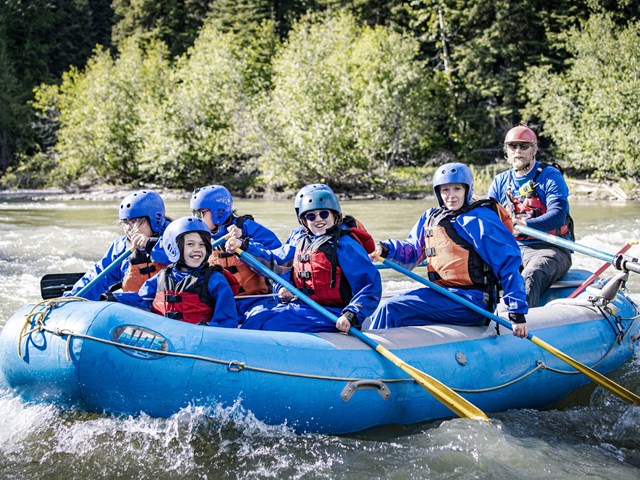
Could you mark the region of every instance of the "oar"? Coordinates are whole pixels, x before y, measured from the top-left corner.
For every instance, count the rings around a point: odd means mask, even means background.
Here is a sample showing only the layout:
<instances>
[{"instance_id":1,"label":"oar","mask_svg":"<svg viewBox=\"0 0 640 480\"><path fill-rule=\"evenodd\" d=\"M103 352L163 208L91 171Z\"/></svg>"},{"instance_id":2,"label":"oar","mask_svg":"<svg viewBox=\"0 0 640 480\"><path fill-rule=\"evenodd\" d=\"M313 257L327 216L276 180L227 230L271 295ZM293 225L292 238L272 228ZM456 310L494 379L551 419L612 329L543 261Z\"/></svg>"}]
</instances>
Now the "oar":
<instances>
[{"instance_id":1,"label":"oar","mask_svg":"<svg viewBox=\"0 0 640 480\"><path fill-rule=\"evenodd\" d=\"M132 247L124 252L119 256L108 266L99 274L79 291L74 295L77 297L83 297L90 291L94 288L94 286L113 270L118 267L121 263L131 255L135 249L135 247Z\"/></svg>"},{"instance_id":2,"label":"oar","mask_svg":"<svg viewBox=\"0 0 640 480\"><path fill-rule=\"evenodd\" d=\"M484 412L448 387L434 378L419 370L407 364L401 359L384 347L375 342L357 329L350 328L349 333L358 338L411 376L414 380L431 394L439 401L459 416L465 418L488 420ZM304 302L335 323L339 318L310 298L294 286L280 277L249 254L238 248L234 251L240 258L255 269L282 285Z\"/></svg>"},{"instance_id":3,"label":"oar","mask_svg":"<svg viewBox=\"0 0 640 480\"><path fill-rule=\"evenodd\" d=\"M523 225L514 225L514 228L525 235L539 239L551 244L575 251L607 262L613 264L616 269L631 271L636 273L640 273L640 265L637 259L622 255L618 257L615 255L600 251L584 245L553 235L530 228Z\"/></svg>"},{"instance_id":4,"label":"oar","mask_svg":"<svg viewBox=\"0 0 640 480\"><path fill-rule=\"evenodd\" d=\"M40 281L41 296L44 300L52 298L57 298L63 295L67 291L71 290L77 281L84 276L84 272L76 272L74 273L63 273L47 274L42 277Z\"/></svg>"},{"instance_id":5,"label":"oar","mask_svg":"<svg viewBox=\"0 0 640 480\"><path fill-rule=\"evenodd\" d=\"M537 345L569 364L595 382L632 404L640 404L640 397L587 366L579 362L530 333L526 337ZM496 322L513 331L513 328L510 322L490 312L436 284L408 270L403 267L384 258L384 262L397 271L402 273L420 283L450 298Z\"/></svg>"},{"instance_id":6,"label":"oar","mask_svg":"<svg viewBox=\"0 0 640 480\"><path fill-rule=\"evenodd\" d=\"M584 290L588 286L611 265L611 262L606 262L597 270L566 298L574 298ZM618 251L616 255L620 255L624 253L633 245L638 242L632 242L626 244Z\"/></svg>"}]
</instances>

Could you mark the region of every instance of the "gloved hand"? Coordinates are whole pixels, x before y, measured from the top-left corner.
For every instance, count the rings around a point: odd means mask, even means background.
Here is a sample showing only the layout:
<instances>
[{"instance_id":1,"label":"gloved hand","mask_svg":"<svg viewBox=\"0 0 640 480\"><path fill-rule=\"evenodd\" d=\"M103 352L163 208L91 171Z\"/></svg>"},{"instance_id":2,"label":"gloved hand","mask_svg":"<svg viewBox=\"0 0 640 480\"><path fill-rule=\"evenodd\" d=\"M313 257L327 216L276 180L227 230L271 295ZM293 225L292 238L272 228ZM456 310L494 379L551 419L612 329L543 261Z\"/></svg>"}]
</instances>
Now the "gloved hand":
<instances>
[{"instance_id":1,"label":"gloved hand","mask_svg":"<svg viewBox=\"0 0 640 480\"><path fill-rule=\"evenodd\" d=\"M117 300L115 296L114 296L112 292L107 292L102 294L101 294L99 298L99 301L106 301L113 302L117 302Z\"/></svg>"},{"instance_id":2,"label":"gloved hand","mask_svg":"<svg viewBox=\"0 0 640 480\"><path fill-rule=\"evenodd\" d=\"M509 313L508 317L513 324L513 332L514 336L521 338L527 338L528 332L525 315L520 313Z\"/></svg>"},{"instance_id":3,"label":"gloved hand","mask_svg":"<svg viewBox=\"0 0 640 480\"><path fill-rule=\"evenodd\" d=\"M376 247L375 251L370 254L370 257L372 261L380 261L380 262L388 256L389 250L388 246L380 242Z\"/></svg>"}]
</instances>

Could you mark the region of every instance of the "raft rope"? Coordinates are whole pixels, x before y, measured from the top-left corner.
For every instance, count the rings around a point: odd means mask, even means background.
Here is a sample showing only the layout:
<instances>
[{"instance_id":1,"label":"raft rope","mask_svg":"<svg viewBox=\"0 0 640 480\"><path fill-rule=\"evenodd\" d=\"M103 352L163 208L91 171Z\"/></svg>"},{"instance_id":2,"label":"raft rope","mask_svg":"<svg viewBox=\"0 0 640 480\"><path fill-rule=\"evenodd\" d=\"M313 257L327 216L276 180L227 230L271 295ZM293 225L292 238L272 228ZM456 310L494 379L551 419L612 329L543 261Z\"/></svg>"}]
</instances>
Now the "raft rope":
<instances>
[{"instance_id":1,"label":"raft rope","mask_svg":"<svg viewBox=\"0 0 640 480\"><path fill-rule=\"evenodd\" d=\"M89 301L79 297L63 297L39 302L25 316L25 322L21 330L18 340L18 353L21 357L21 348L22 338L30 335L35 332L47 332L62 338L66 336L66 359L71 363L71 341L74 337L97 342L121 348L153 354L198 360L227 366L227 370L231 372L237 372L248 370L263 373L313 379L347 382L362 380L362 378L346 377L339 377L292 372L251 366L237 360L224 360L198 355L176 352L162 351L125 344L89 335L81 334L65 329L51 328L45 325L44 320L49 312L63 303L75 301ZM560 374L574 375L582 373L578 371L568 371L550 367L542 361L538 360L535 367L516 378L496 386L479 389L450 388L458 393L480 393L498 390L509 386L523 380L537 371L544 369ZM620 343L626 332L621 331L602 358L595 363L592 368L603 362L612 351L616 343ZM416 382L411 378L404 379L375 379L384 383L397 383ZM621 319L607 309L611 315L607 315L601 310L603 317L608 320L610 316L615 317L617 324ZM44 306L43 310L35 311L38 306ZM32 328L27 330L28 325L34 324ZM638 316L626 320L635 320Z\"/></svg>"}]
</instances>

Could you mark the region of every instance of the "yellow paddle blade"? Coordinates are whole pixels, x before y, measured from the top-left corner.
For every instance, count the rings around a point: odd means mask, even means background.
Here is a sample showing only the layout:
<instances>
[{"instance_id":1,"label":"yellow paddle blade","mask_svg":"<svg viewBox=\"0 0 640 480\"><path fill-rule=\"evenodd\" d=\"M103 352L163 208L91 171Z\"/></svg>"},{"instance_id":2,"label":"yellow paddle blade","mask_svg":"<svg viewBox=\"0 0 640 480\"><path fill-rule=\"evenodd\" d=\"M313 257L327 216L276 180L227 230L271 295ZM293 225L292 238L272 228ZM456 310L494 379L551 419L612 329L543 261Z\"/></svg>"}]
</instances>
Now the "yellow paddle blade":
<instances>
[{"instance_id":1,"label":"yellow paddle blade","mask_svg":"<svg viewBox=\"0 0 640 480\"><path fill-rule=\"evenodd\" d=\"M376 351L392 362L415 379L417 383L427 390L430 394L460 417L488 421L489 419L484 412L448 387L434 378L419 370L407 364L401 359L382 346L377 344Z\"/></svg>"},{"instance_id":2,"label":"yellow paddle blade","mask_svg":"<svg viewBox=\"0 0 640 480\"><path fill-rule=\"evenodd\" d=\"M587 366L575 360L561 351L545 342L538 337L532 336L531 341L572 366L577 370L589 377L590 379L632 404L640 405L640 397L627 389Z\"/></svg>"}]
</instances>

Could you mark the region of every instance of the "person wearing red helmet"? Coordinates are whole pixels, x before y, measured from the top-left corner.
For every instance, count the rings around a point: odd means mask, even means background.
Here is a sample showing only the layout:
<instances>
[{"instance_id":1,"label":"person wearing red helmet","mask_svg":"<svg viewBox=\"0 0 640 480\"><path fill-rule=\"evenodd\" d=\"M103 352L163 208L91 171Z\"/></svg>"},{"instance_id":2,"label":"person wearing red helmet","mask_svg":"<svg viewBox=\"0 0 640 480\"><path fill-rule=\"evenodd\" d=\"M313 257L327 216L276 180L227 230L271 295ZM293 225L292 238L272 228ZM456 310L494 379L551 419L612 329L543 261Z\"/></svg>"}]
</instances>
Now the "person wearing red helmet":
<instances>
[{"instance_id":1,"label":"person wearing red helmet","mask_svg":"<svg viewBox=\"0 0 640 480\"><path fill-rule=\"evenodd\" d=\"M510 170L497 174L490 187L488 196L497 200L511 213L514 223L557 235L564 238L573 239L573 231L568 202L569 191L561 171L554 165L540 162L535 159L538 148L536 134L528 126L520 125L509 130L505 136L504 147L505 157L511 166ZM552 284L566 273L571 266L571 251L513 232L520 247L524 269L522 273L525 280L528 307L539 306L542 293Z\"/></svg>"}]
</instances>

